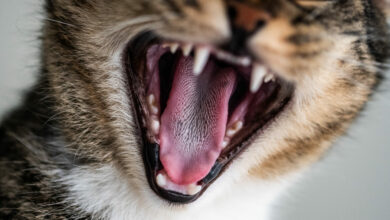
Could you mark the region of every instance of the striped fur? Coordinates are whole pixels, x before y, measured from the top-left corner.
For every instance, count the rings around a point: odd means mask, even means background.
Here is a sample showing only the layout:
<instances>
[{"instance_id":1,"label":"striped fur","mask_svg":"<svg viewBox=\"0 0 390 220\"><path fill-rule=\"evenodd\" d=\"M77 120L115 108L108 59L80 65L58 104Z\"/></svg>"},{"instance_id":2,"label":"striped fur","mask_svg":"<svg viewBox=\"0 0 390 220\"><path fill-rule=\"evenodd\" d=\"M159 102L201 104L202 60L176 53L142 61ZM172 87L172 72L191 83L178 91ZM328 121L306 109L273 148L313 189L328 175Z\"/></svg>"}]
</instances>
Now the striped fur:
<instances>
[{"instance_id":1,"label":"striped fur","mask_svg":"<svg viewBox=\"0 0 390 220\"><path fill-rule=\"evenodd\" d=\"M141 155L142 140L136 123L127 79L121 60L122 54L127 44L136 34L150 29L163 38L215 44L230 39L229 23L225 12L226 2L221 0L48 0L45 5L47 19L42 30L42 52L40 80L26 97L24 104L7 116L0 128L0 219L127 219L178 219L235 219L240 217L244 219L265 219L270 202L309 165L316 161L328 150L335 138L343 134L348 126L364 107L380 80L380 74L388 57L389 37L384 15L376 6L380 1L364 0L341 0L301 7L304 1L293 2L289 0L243 0L242 2L272 13L272 19L247 42L251 51L284 77L295 84L296 90L288 108L259 135L256 140L229 168L198 201L191 205L173 207L161 200L152 192L147 183Z\"/></svg>"}]
</instances>

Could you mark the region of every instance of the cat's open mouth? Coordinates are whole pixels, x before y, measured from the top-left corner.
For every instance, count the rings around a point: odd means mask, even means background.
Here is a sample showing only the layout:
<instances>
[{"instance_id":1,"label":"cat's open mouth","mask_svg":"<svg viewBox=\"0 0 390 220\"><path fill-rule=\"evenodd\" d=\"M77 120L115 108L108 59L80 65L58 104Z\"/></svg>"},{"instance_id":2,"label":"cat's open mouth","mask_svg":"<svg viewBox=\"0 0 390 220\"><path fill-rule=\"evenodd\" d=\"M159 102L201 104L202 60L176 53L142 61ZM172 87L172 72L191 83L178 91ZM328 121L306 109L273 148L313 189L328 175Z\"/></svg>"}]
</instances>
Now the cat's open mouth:
<instances>
[{"instance_id":1,"label":"cat's open mouth","mask_svg":"<svg viewBox=\"0 0 390 220\"><path fill-rule=\"evenodd\" d=\"M142 33L131 42L125 54L125 65L129 75L132 94L144 142L143 154L146 172L150 186L159 196L171 202L180 203L187 203L196 200L221 173L226 169L228 164L252 143L253 139L261 133L266 125L280 113L292 96L293 86L278 77L259 61L254 61L248 56L236 56L213 45L194 45L187 42L179 42L163 40L150 33Z\"/></svg>"}]
</instances>

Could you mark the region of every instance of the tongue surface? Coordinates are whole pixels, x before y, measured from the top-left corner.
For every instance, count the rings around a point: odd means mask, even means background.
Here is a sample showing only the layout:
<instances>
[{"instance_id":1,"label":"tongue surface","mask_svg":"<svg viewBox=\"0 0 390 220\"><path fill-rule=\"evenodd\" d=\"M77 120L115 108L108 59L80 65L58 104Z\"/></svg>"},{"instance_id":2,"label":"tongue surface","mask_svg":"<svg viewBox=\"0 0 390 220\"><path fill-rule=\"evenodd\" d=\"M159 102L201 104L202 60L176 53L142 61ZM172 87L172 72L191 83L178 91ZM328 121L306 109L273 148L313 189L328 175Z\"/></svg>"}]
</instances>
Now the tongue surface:
<instances>
[{"instance_id":1,"label":"tongue surface","mask_svg":"<svg viewBox=\"0 0 390 220\"><path fill-rule=\"evenodd\" d=\"M218 69L215 63L211 59L207 64L205 69L200 76L194 76L192 71L193 67L193 59L190 57L181 57L178 61L175 72L171 91L168 99L166 108L161 117L160 144L160 159L168 175L172 181L178 184L188 184L197 182L206 176L210 171L222 149L221 145L225 134L228 115L228 103L235 85L236 77L233 69L228 68L222 69Z\"/></svg>"}]
</instances>

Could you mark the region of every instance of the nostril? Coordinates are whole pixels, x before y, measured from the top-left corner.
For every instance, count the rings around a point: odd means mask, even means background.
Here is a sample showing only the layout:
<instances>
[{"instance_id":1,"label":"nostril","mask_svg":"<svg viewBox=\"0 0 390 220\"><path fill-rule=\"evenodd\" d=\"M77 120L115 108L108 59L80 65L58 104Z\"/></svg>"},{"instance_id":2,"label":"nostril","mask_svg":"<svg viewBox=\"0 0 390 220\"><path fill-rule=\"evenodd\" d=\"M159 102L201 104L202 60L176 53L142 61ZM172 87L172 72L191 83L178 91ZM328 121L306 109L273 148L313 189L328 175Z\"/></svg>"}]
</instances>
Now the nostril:
<instances>
[{"instance_id":1,"label":"nostril","mask_svg":"<svg viewBox=\"0 0 390 220\"><path fill-rule=\"evenodd\" d=\"M228 4L228 8L227 12L231 23L235 27L243 29L248 32L252 33L259 29L258 28L263 26L270 17L269 13L264 9L257 6L251 5L236 1L233 1Z\"/></svg>"},{"instance_id":2,"label":"nostril","mask_svg":"<svg viewBox=\"0 0 390 220\"><path fill-rule=\"evenodd\" d=\"M261 29L266 25L266 21L264 20L258 20L256 24L253 32L256 32Z\"/></svg>"},{"instance_id":3,"label":"nostril","mask_svg":"<svg viewBox=\"0 0 390 220\"><path fill-rule=\"evenodd\" d=\"M230 20L230 21L234 21L236 18L237 14L237 10L232 6L228 6L228 16Z\"/></svg>"}]
</instances>

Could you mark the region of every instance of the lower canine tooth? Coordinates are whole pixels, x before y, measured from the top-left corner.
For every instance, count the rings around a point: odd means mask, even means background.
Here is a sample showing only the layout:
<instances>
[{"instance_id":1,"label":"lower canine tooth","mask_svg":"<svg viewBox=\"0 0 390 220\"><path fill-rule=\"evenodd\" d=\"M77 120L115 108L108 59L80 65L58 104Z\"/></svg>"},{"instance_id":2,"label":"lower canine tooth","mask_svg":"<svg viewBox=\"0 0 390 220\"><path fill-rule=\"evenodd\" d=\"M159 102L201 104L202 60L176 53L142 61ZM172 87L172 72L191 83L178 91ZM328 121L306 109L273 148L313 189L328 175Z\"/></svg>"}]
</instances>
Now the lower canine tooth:
<instances>
[{"instance_id":1,"label":"lower canine tooth","mask_svg":"<svg viewBox=\"0 0 390 220\"><path fill-rule=\"evenodd\" d=\"M165 175L160 173L160 174L157 175L156 180L158 186L163 187L167 184L167 179Z\"/></svg>"},{"instance_id":2,"label":"lower canine tooth","mask_svg":"<svg viewBox=\"0 0 390 220\"><path fill-rule=\"evenodd\" d=\"M256 93L259 89L267 72L267 70L263 65L259 64L255 64L253 67L252 73L251 75L250 90L252 93Z\"/></svg>"},{"instance_id":3,"label":"lower canine tooth","mask_svg":"<svg viewBox=\"0 0 390 220\"><path fill-rule=\"evenodd\" d=\"M201 74L208 61L210 53L209 49L204 47L200 47L195 50L195 54L193 72L195 76L196 74L196 76Z\"/></svg>"},{"instance_id":4,"label":"lower canine tooth","mask_svg":"<svg viewBox=\"0 0 390 220\"><path fill-rule=\"evenodd\" d=\"M201 191L202 187L200 185L192 184L190 185L189 185L187 189L187 193L190 195L195 195Z\"/></svg>"}]
</instances>

